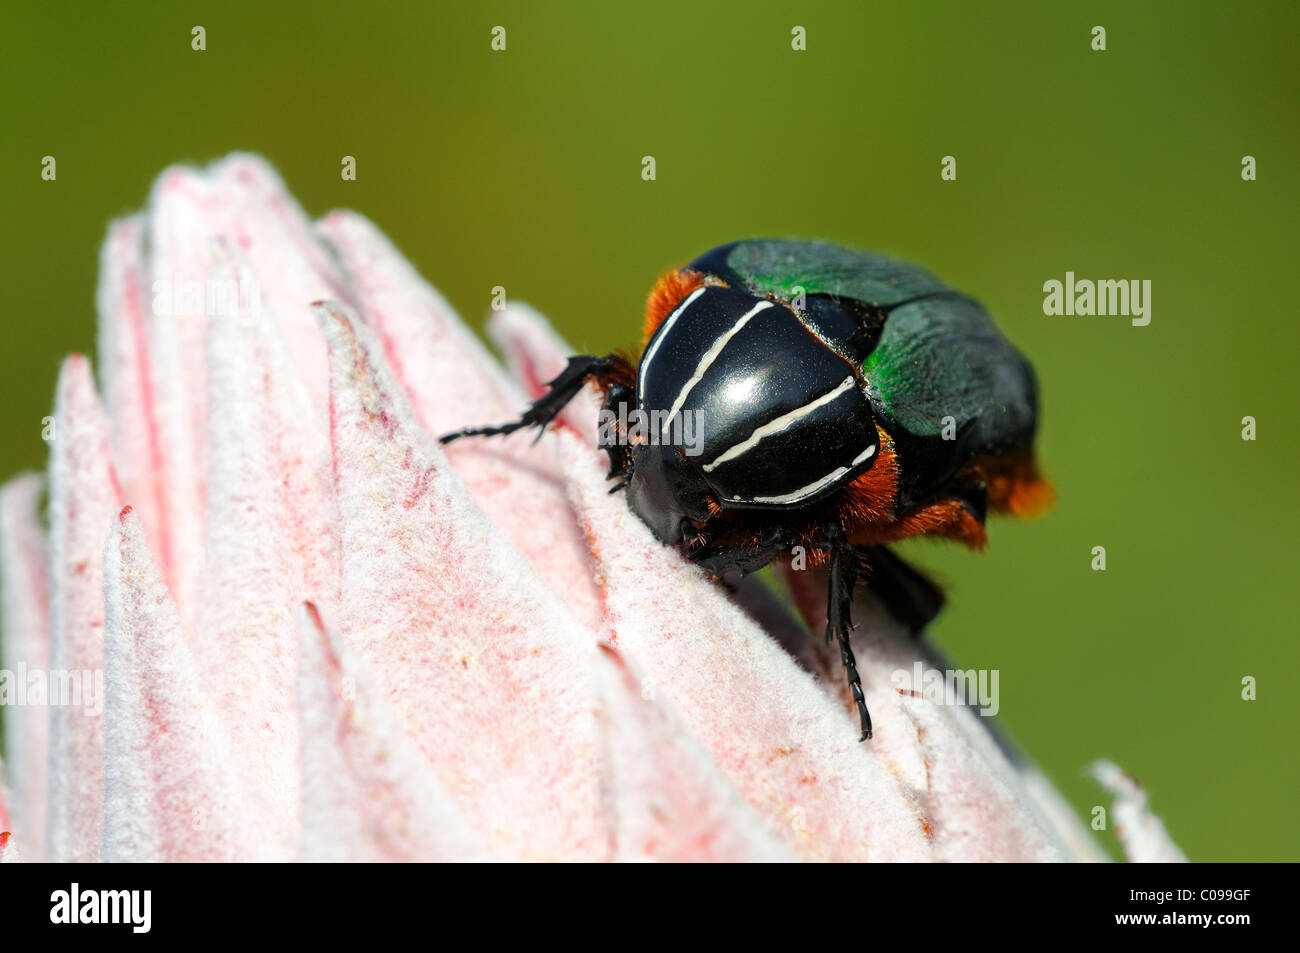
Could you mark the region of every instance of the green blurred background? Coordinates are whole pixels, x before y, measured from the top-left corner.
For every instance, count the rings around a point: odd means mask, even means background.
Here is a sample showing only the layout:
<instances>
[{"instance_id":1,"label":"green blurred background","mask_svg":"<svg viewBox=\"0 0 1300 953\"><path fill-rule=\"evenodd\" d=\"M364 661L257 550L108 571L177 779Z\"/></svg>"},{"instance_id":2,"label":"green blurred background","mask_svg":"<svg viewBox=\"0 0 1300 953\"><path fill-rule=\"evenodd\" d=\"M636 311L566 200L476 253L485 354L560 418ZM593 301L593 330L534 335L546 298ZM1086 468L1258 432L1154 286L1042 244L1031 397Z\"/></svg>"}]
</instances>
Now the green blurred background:
<instances>
[{"instance_id":1,"label":"green blurred background","mask_svg":"<svg viewBox=\"0 0 1300 953\"><path fill-rule=\"evenodd\" d=\"M560 5L499 1L492 4L220 3L5 8L0 91L5 364L1 472L43 466L40 420L49 410L57 363L68 350L93 351L97 250L109 219L139 207L165 164L252 149L272 159L310 214L345 205L369 215L478 328L495 284L543 309L576 347L599 351L636 344L644 294L659 271L729 239L754 235L821 237L915 259L981 300L1038 368L1043 394L1042 459L1059 488L1058 506L1035 524L996 523L983 557L929 543L908 548L949 584L950 604L934 635L958 666L1001 670L1001 724L1059 785L1081 814L1109 799L1081 772L1090 759L1107 755L1141 778L1176 839L1193 859L1298 859L1294 673L1296 668L1296 368L1300 362L1294 303L1299 102L1295 50L1300 4L1185 4L737 3L711 10L690 2ZM1042 283L1070 270L1080 277L1151 279L1153 319L1044 317ZM340 156L357 157L358 181L340 181ZM507 52L489 51L491 27L507 27ZM943 155L957 157L958 181L939 180ZM40 158L57 158L57 182L40 181ZM1258 418L1258 441L1240 439L1242 416ZM191 26L207 28L207 51L190 50ZM1258 701L1240 700L1245 675L1259 679ZM1258 182L1240 178L1245 154L1258 158ZM792 26L807 28L807 52L791 51ZM641 180L641 156L656 156L657 181ZM1108 571L1089 569L1095 545L1107 547ZM1107 51L1091 51L1092 26L1107 28Z\"/></svg>"}]
</instances>

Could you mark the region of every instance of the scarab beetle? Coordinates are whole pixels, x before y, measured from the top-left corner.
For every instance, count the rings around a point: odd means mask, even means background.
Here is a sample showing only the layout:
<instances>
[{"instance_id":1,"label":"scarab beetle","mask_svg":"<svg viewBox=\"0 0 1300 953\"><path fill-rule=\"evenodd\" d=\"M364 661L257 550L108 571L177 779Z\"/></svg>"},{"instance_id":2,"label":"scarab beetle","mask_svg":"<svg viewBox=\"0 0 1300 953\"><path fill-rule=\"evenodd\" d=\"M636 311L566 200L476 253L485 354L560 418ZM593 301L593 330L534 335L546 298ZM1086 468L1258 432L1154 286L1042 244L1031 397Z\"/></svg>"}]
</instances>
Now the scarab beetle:
<instances>
[{"instance_id":1,"label":"scarab beetle","mask_svg":"<svg viewBox=\"0 0 1300 953\"><path fill-rule=\"evenodd\" d=\"M827 640L836 638L865 741L873 733L849 639L854 588L864 578L895 617L918 633L943 605L939 589L885 547L917 534L949 537L977 550L986 545L985 513L1029 514L1051 496L1032 455L1038 404L1033 370L976 301L949 288L921 267L819 241L747 240L721 246L660 278L647 300L644 349L637 367L619 354L574 357L517 422L450 433L442 441L545 427L589 380L604 392L601 418L620 421L601 442L610 459L610 476L654 535L721 580L728 572L752 572L801 549L828 574Z\"/></svg>"}]
</instances>

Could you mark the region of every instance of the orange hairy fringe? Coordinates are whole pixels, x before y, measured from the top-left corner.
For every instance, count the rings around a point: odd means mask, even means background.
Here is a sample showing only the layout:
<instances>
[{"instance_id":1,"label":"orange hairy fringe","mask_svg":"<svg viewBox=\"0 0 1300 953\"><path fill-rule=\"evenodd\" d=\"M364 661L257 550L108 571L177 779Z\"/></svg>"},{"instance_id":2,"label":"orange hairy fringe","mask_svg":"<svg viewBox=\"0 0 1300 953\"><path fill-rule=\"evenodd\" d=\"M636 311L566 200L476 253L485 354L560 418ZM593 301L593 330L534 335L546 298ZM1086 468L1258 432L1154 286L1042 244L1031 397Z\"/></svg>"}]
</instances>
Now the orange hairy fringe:
<instances>
[{"instance_id":1,"label":"orange hairy fringe","mask_svg":"<svg viewBox=\"0 0 1300 953\"><path fill-rule=\"evenodd\" d=\"M840 503L840 521L845 527L891 522L894 518L894 508L899 476L899 467L893 441L890 435L877 426L879 449L876 460L870 468L845 488Z\"/></svg>"},{"instance_id":2,"label":"orange hairy fringe","mask_svg":"<svg viewBox=\"0 0 1300 953\"><path fill-rule=\"evenodd\" d=\"M1039 471L1032 449L1007 457L982 457L972 461L971 469L983 476L987 489L988 508L993 512L1010 514L1022 518L1039 516L1049 507L1055 497L1053 486Z\"/></svg>"},{"instance_id":3,"label":"orange hairy fringe","mask_svg":"<svg viewBox=\"0 0 1300 953\"><path fill-rule=\"evenodd\" d=\"M647 299L643 328L643 348L663 321L684 298L704 283L704 278L700 273L685 269L674 269L667 272L658 279Z\"/></svg>"},{"instance_id":4,"label":"orange hairy fringe","mask_svg":"<svg viewBox=\"0 0 1300 953\"><path fill-rule=\"evenodd\" d=\"M855 544L872 545L894 542L916 535L938 535L959 541L974 549L982 549L988 543L984 526L956 499L944 499L897 517L894 511L899 477L899 466L892 438L878 427L880 450L875 464L846 488L840 502L840 521Z\"/></svg>"}]
</instances>

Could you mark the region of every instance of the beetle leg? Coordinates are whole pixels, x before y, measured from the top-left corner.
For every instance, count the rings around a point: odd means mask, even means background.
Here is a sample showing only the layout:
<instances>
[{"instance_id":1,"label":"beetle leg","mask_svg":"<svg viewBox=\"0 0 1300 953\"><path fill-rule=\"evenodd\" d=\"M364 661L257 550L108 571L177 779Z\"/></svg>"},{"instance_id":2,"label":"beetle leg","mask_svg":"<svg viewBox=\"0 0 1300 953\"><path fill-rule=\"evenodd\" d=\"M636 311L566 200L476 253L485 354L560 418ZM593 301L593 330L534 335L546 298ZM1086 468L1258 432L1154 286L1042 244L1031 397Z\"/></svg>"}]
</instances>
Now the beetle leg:
<instances>
[{"instance_id":1,"label":"beetle leg","mask_svg":"<svg viewBox=\"0 0 1300 953\"><path fill-rule=\"evenodd\" d=\"M924 629L937 615L944 605L944 596L941 589L930 579L885 546L858 547L858 552L865 554L869 563L870 573L868 582L870 590L883 604L893 618L904 624L914 637L919 637Z\"/></svg>"},{"instance_id":2,"label":"beetle leg","mask_svg":"<svg viewBox=\"0 0 1300 953\"><path fill-rule=\"evenodd\" d=\"M603 380L613 372L622 359L614 355L603 357L583 355L569 358L566 368L548 384L548 391L528 408L517 421L497 426L467 428L444 435L439 438L441 443L446 444L463 437L507 435L530 426L539 427L539 439L544 429L578 393L589 379Z\"/></svg>"},{"instance_id":3,"label":"beetle leg","mask_svg":"<svg viewBox=\"0 0 1300 953\"><path fill-rule=\"evenodd\" d=\"M706 546L688 556L719 580L728 572L736 571L743 575L763 568L772 562L787 549L791 538L790 530L783 526L776 526L762 539L749 544L733 544L720 546L715 548Z\"/></svg>"},{"instance_id":4,"label":"beetle leg","mask_svg":"<svg viewBox=\"0 0 1300 953\"><path fill-rule=\"evenodd\" d=\"M626 435L623 431L622 422L626 415L626 406L629 402L635 407L635 394L634 389L622 383L614 382L607 389L602 407L602 411L612 414L617 423L618 432L613 439L601 439L601 446L606 452L610 462L609 470L606 475L607 480L619 479L621 481L609 490L611 494L625 488L632 475L633 461Z\"/></svg>"},{"instance_id":5,"label":"beetle leg","mask_svg":"<svg viewBox=\"0 0 1300 953\"><path fill-rule=\"evenodd\" d=\"M853 593L860 571L859 559L843 528L837 524L833 524L825 530L825 538L830 550L829 579L827 613L827 641L833 635L839 644L843 666L860 719L861 734L860 742L872 738L872 726L849 638L853 626L851 615Z\"/></svg>"}]
</instances>

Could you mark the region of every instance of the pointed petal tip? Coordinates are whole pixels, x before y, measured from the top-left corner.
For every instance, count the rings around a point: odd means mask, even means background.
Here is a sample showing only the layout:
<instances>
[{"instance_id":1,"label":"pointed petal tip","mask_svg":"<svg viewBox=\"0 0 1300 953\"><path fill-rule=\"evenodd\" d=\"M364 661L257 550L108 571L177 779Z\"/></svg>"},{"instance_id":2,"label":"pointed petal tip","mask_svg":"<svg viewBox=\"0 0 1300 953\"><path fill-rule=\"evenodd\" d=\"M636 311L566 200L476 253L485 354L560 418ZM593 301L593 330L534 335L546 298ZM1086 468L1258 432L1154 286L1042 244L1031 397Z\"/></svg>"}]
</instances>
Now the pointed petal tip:
<instances>
[{"instance_id":1,"label":"pointed petal tip","mask_svg":"<svg viewBox=\"0 0 1300 953\"><path fill-rule=\"evenodd\" d=\"M490 314L487 323L487 334L501 351L509 369L529 397L535 399L546 392L549 384L564 368L574 350L554 329L544 315L528 304L511 302L505 309ZM561 411L559 420L579 434L589 446L595 443L598 401L589 385L587 391L578 395Z\"/></svg>"},{"instance_id":2,"label":"pointed petal tip","mask_svg":"<svg viewBox=\"0 0 1300 953\"><path fill-rule=\"evenodd\" d=\"M524 378L524 387L535 394L562 368L573 349L554 329L542 313L527 303L512 302L502 310L489 312L486 325L488 335L504 353L512 371L518 376Z\"/></svg>"},{"instance_id":3,"label":"pointed petal tip","mask_svg":"<svg viewBox=\"0 0 1300 953\"><path fill-rule=\"evenodd\" d=\"M334 676L338 675L344 650L338 632L326 623L318 606L312 601L303 601L295 612L301 656L298 677L300 681L303 676L302 666L314 659Z\"/></svg>"},{"instance_id":4,"label":"pointed petal tip","mask_svg":"<svg viewBox=\"0 0 1300 953\"><path fill-rule=\"evenodd\" d=\"M1087 773L1102 786L1112 793L1117 794L1136 794L1145 797L1139 782L1134 776L1125 771L1116 764L1106 759L1097 759L1088 766Z\"/></svg>"},{"instance_id":5,"label":"pointed petal tip","mask_svg":"<svg viewBox=\"0 0 1300 953\"><path fill-rule=\"evenodd\" d=\"M128 297L128 291L134 288L128 281L139 267L143 259L141 251L143 235L147 227L144 212L137 212L110 222L100 249L97 299L100 312L100 335L105 334L105 325L113 322L116 311Z\"/></svg>"},{"instance_id":6,"label":"pointed petal tip","mask_svg":"<svg viewBox=\"0 0 1300 953\"><path fill-rule=\"evenodd\" d=\"M121 506L120 489L113 466L109 426L96 389L89 360L77 353L66 358L59 372L54 415L59 430L50 447L48 509L51 586L51 661L53 670L91 673L103 670L104 587L102 574L106 535ZM102 800L103 721L78 704L50 709L46 834L47 848L43 860L87 862L97 860L100 841L99 806Z\"/></svg>"},{"instance_id":7,"label":"pointed petal tip","mask_svg":"<svg viewBox=\"0 0 1300 953\"><path fill-rule=\"evenodd\" d=\"M193 183L202 178L202 174L196 166L184 163L176 163L166 167L154 180L154 193L168 192L186 189Z\"/></svg>"},{"instance_id":8,"label":"pointed petal tip","mask_svg":"<svg viewBox=\"0 0 1300 953\"><path fill-rule=\"evenodd\" d=\"M311 301L309 306L323 328L327 330L331 327L350 328L354 316L352 311L345 305L331 299L320 299Z\"/></svg>"},{"instance_id":9,"label":"pointed petal tip","mask_svg":"<svg viewBox=\"0 0 1300 953\"><path fill-rule=\"evenodd\" d=\"M254 153L242 152L232 152L204 164L193 162L177 162L166 167L154 179L151 195L151 203L155 196L165 193L190 190L197 185L208 187L221 180L233 180L262 185L273 185L283 189L284 185L280 175L266 159Z\"/></svg>"},{"instance_id":10,"label":"pointed petal tip","mask_svg":"<svg viewBox=\"0 0 1300 953\"><path fill-rule=\"evenodd\" d=\"M359 229L367 229L377 234L381 234L378 228L368 217L361 213L350 209L331 209L317 223L328 232L342 227L355 227Z\"/></svg>"},{"instance_id":11,"label":"pointed petal tip","mask_svg":"<svg viewBox=\"0 0 1300 953\"><path fill-rule=\"evenodd\" d=\"M1137 778L1109 760L1099 759L1089 766L1089 774L1116 798L1113 808L1116 832L1129 862L1161 862L1172 863L1187 862L1187 857L1172 839L1161 819L1151 811L1147 793Z\"/></svg>"},{"instance_id":12,"label":"pointed petal tip","mask_svg":"<svg viewBox=\"0 0 1300 953\"><path fill-rule=\"evenodd\" d=\"M98 417L102 417L102 411L99 406L99 395L95 385L92 366L88 356L79 352L72 352L65 356L59 368L56 384L55 397L56 413L68 411L79 414L93 413Z\"/></svg>"},{"instance_id":13,"label":"pointed petal tip","mask_svg":"<svg viewBox=\"0 0 1300 953\"><path fill-rule=\"evenodd\" d=\"M311 624L319 630L324 631L324 624L319 610L315 603L311 601L306 601L301 604L301 609L307 616Z\"/></svg>"},{"instance_id":14,"label":"pointed petal tip","mask_svg":"<svg viewBox=\"0 0 1300 953\"><path fill-rule=\"evenodd\" d=\"M251 152L234 151L214 161L208 166L207 171L214 179L221 180L229 179L262 186L275 188L287 192L287 188L281 176L272 163L259 154Z\"/></svg>"}]
</instances>

